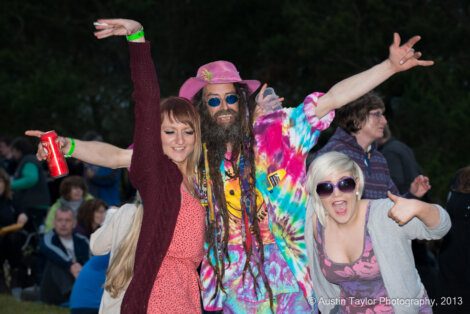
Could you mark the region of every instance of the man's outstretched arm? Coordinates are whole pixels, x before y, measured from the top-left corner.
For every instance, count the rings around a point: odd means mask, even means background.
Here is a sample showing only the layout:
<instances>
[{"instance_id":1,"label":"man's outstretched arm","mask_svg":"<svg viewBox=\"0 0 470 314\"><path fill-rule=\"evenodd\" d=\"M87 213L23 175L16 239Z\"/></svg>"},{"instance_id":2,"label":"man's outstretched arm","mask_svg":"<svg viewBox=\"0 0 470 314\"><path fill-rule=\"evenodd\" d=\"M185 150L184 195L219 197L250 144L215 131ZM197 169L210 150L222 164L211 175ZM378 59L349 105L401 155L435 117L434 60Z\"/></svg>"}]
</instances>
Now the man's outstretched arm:
<instances>
[{"instance_id":1,"label":"man's outstretched arm","mask_svg":"<svg viewBox=\"0 0 470 314\"><path fill-rule=\"evenodd\" d=\"M327 114L329 111L337 109L355 100L375 88L396 73L408 70L417 66L430 66L435 63L432 61L418 59L422 56L421 52L415 51L413 47L421 38L420 36L415 36L410 39L404 44L400 46L401 39L398 33L394 33L393 43L389 46L389 57L384 61L363 72L359 73L341 81L333 86L326 94L319 98L316 109L316 115L320 118Z\"/></svg>"}]
</instances>

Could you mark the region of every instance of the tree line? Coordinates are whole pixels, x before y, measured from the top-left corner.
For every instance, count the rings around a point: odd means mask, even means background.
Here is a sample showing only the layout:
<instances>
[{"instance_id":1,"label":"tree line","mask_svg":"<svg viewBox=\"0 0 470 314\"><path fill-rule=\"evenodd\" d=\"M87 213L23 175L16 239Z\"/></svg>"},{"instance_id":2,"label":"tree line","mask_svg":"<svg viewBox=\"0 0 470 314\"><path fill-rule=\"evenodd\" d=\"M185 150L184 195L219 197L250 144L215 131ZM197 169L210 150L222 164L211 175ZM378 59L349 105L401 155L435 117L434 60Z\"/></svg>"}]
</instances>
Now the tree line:
<instances>
[{"instance_id":1,"label":"tree line","mask_svg":"<svg viewBox=\"0 0 470 314\"><path fill-rule=\"evenodd\" d=\"M450 179L455 170L469 163L470 133L470 58L469 52L470 19L470 3L462 0L439 1L427 0L336 1L314 0L280 1L241 0L127 1L118 0L96 1L23 1L3 0L0 12L1 37L0 60L0 134L19 135L26 129L54 129L63 134L80 137L88 130L95 130L103 134L106 141L126 147L132 140L133 121L127 47L122 37L98 41L93 36L93 21L101 17L125 17L138 20L144 25L147 39L151 41L163 96L175 95L186 78L193 76L200 65L218 59L235 62L243 77L269 82L286 99L285 105L296 105L312 90L325 91L337 81L367 68L386 58L394 30L399 32L404 40L418 33L423 38L417 46L423 53L423 58L436 60L434 67L399 74L377 89L387 103L387 117L394 135L412 147L424 171L432 180L434 198L443 201ZM327 140L328 132L320 140Z\"/></svg>"}]
</instances>

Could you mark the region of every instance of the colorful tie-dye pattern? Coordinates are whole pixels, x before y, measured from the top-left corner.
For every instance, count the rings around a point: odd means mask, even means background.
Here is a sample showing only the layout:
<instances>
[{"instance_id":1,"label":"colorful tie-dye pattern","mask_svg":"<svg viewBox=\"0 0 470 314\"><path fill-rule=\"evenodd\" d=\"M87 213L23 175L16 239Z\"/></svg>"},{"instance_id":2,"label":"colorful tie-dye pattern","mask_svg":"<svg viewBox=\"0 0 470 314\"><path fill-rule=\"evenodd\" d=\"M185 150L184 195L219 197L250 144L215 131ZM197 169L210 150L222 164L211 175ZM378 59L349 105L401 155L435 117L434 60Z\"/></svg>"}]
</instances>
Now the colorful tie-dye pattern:
<instances>
[{"instance_id":1,"label":"colorful tie-dye pattern","mask_svg":"<svg viewBox=\"0 0 470 314\"><path fill-rule=\"evenodd\" d=\"M294 275L306 299L313 307L315 298L313 291L304 236L305 212L307 201L307 191L305 190L306 172L305 162L308 153L317 142L321 131L328 128L334 117L334 111L330 112L320 120L315 114L315 109L318 98L324 94L316 92L307 96L302 104L295 108L280 110L263 117L257 121L254 127L256 142L256 175L257 185L264 197L267 204L270 229L283 256ZM269 190L268 175L280 169L284 169L286 174L275 187Z\"/></svg>"},{"instance_id":2,"label":"colorful tie-dye pattern","mask_svg":"<svg viewBox=\"0 0 470 314\"><path fill-rule=\"evenodd\" d=\"M227 261L223 281L225 293L219 290L214 300L211 299L215 292L215 274L205 258L201 267L201 277L203 289L202 296L205 309L211 311L223 309L224 313L270 313L269 298L258 269L255 254L251 258L251 265L259 288L255 291L253 278L247 271L243 282L243 271L246 260L246 255L243 247L242 236L242 221L240 200L241 196L239 178L226 175L233 173L231 162L227 161L231 156L227 154L226 159L221 165L220 169L222 176L229 217L229 230L228 249L230 260L230 265ZM297 313L304 313L309 311L309 307L299 290L296 280L282 256L269 229L266 205L261 194L258 190L257 206L258 219L261 236L263 240L265 261L264 266L265 273L270 279L270 286L276 299L274 303L274 310L279 313L288 313L288 309L295 309ZM257 242L253 240L253 246Z\"/></svg>"},{"instance_id":3,"label":"colorful tie-dye pattern","mask_svg":"<svg viewBox=\"0 0 470 314\"><path fill-rule=\"evenodd\" d=\"M227 205L227 209L229 212L229 227L230 229L228 242L229 244L243 246L242 238L241 217L242 219L241 204L241 197L240 180L238 176L228 175L233 173L233 167L230 161L231 155L228 151L225 157L226 160L221 163L220 170L224 184L225 197ZM257 206L258 220L261 236L264 245L274 243L274 239L269 230L269 226L267 216L267 207L259 190L257 190Z\"/></svg>"},{"instance_id":4,"label":"colorful tie-dye pattern","mask_svg":"<svg viewBox=\"0 0 470 314\"><path fill-rule=\"evenodd\" d=\"M278 313L309 313L313 310L314 298L308 265L304 236L305 211L307 199L307 194L304 188L306 177L305 160L309 151L317 142L320 132L328 127L334 117L333 111L320 120L315 115L315 104L322 93L313 93L306 97L303 103L295 108L286 108L259 118L254 125L256 169L256 185L265 202L258 206L258 211L267 210L267 214L260 222L261 230L267 230L262 226L267 223L270 231L268 236L264 233L263 238L265 259L264 268L275 297L274 309ZM219 290L213 299L215 288L215 276L206 258L202 261L201 274L203 302L206 310L224 310L224 312L245 313L259 313L270 312L268 297L261 278L257 278L259 289L258 294L253 287L253 278L247 275L242 283L242 274L245 258L241 240L241 217L231 219L230 229L231 233L229 244L230 266L226 264L224 279L225 293ZM228 198L229 206L237 203L232 196L240 195L235 187L239 185L237 179L231 179L225 184L226 194L232 195ZM268 175L280 169L285 170L285 175L271 190L268 181ZM221 170L223 175L228 170L223 163ZM257 276L255 264L252 265Z\"/></svg>"}]
</instances>

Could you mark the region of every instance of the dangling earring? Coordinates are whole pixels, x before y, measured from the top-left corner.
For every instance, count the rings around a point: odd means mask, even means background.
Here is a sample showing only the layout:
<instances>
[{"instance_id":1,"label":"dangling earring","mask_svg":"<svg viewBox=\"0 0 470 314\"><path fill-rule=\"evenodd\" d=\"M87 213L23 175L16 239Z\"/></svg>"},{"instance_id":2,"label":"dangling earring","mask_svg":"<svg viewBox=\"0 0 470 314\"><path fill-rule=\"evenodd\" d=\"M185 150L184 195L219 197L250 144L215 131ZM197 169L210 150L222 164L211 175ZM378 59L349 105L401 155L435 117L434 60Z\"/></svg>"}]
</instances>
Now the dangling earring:
<instances>
[{"instance_id":1,"label":"dangling earring","mask_svg":"<svg viewBox=\"0 0 470 314\"><path fill-rule=\"evenodd\" d=\"M356 194L355 192L357 200L359 201L360 200L360 196L358 191L356 191Z\"/></svg>"}]
</instances>

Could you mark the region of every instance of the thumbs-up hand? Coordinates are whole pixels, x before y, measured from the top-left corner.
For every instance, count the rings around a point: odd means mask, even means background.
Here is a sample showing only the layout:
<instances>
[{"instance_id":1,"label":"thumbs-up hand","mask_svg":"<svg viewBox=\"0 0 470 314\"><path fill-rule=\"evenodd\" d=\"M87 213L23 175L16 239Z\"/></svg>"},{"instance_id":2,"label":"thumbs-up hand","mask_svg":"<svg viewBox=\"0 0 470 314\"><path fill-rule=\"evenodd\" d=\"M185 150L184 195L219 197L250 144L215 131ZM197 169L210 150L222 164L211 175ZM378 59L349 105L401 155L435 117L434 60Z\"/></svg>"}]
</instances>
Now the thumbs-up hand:
<instances>
[{"instance_id":1,"label":"thumbs-up hand","mask_svg":"<svg viewBox=\"0 0 470 314\"><path fill-rule=\"evenodd\" d=\"M403 198L399 196L393 194L389 191L387 194L389 198L394 204L388 213L389 218L390 218L396 222L401 226L409 222L413 218L417 215L417 211L419 210L421 202L415 201L417 200Z\"/></svg>"}]
</instances>

